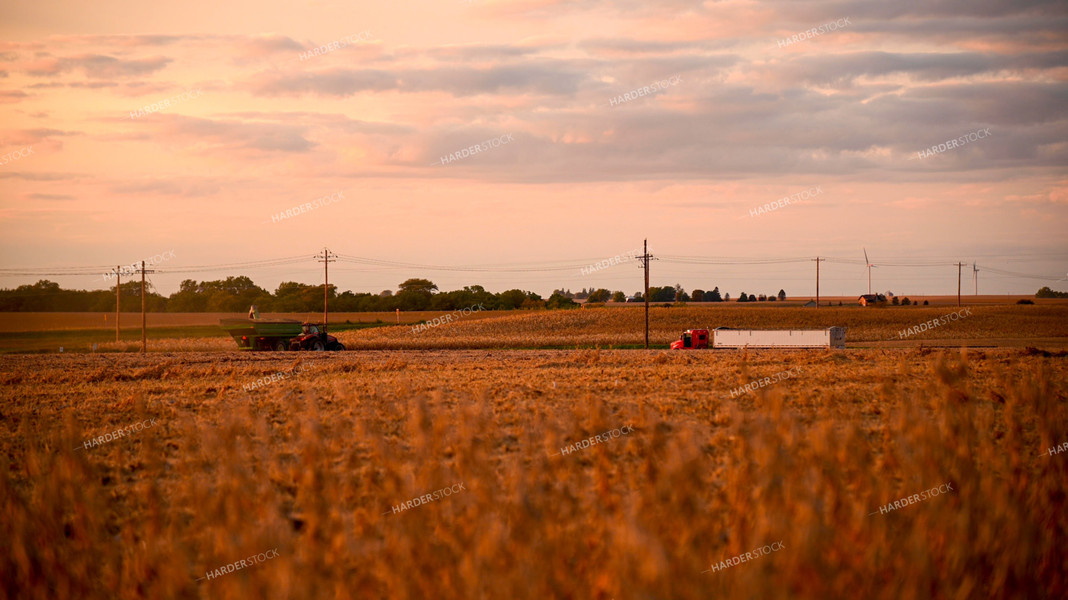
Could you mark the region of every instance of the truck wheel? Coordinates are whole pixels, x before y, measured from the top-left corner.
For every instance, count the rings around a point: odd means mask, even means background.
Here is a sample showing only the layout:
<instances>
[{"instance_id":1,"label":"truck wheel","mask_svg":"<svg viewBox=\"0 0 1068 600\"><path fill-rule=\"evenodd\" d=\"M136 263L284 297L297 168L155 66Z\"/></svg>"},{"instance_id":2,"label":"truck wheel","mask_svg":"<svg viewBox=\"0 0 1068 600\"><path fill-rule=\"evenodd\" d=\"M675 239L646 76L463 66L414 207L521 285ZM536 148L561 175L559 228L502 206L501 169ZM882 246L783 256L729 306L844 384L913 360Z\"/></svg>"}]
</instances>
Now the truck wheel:
<instances>
[{"instance_id":1,"label":"truck wheel","mask_svg":"<svg viewBox=\"0 0 1068 600\"><path fill-rule=\"evenodd\" d=\"M319 340L314 340L316 341L312 342L309 348L312 351L324 351L324 347L323 343Z\"/></svg>"},{"instance_id":2,"label":"truck wheel","mask_svg":"<svg viewBox=\"0 0 1068 600\"><path fill-rule=\"evenodd\" d=\"M288 343L284 340L277 340L274 345L274 351L284 351L288 350Z\"/></svg>"}]
</instances>

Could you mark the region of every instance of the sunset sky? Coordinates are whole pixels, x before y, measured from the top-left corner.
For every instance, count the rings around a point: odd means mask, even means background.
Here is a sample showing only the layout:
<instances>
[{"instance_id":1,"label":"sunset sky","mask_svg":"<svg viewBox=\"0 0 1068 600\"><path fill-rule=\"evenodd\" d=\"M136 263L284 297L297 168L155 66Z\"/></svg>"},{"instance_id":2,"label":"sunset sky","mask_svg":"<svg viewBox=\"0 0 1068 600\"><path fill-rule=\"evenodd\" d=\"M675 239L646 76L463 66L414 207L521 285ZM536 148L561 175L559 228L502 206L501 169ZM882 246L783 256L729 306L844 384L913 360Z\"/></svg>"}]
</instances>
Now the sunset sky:
<instances>
[{"instance_id":1,"label":"sunset sky","mask_svg":"<svg viewBox=\"0 0 1068 600\"><path fill-rule=\"evenodd\" d=\"M870 256L874 290L905 295L956 293L958 260L964 262L964 291L972 293L972 262L978 263L980 294L1032 293L1044 285L1068 291L1068 10L1064 2L963 0L911 2L457 0L369 2L169 2L9 0L0 4L0 288L48 279L82 290L109 286L100 275L38 275L77 266L89 273L173 251L151 278L158 291L172 294L181 280L246 275L272 292L281 280L322 283L322 266L310 258L325 247L347 257L449 267L443 270L343 261L331 264L331 281L342 290L377 293L413 276L431 278L443 291L480 283L492 292L517 287L547 295L554 288L604 287L633 294L643 283L636 261L581 275L580 267L639 248L645 237L654 256L651 284L739 292L813 295L816 255L832 258L821 266L821 294L854 295L868 291L863 250ZM207 271L193 267L306 256L304 263ZM337 201L275 222L271 215L334 194ZM502 135L508 142L443 164L441 158ZM752 216L750 210L818 187L813 197ZM660 80L667 87L618 103L619 97ZM921 151L963 136L967 143L921 156ZM785 43L790 37L833 22L819 35ZM351 40L322 55L301 54L343 39ZM139 115L139 108L176 98L169 107Z\"/></svg>"}]
</instances>

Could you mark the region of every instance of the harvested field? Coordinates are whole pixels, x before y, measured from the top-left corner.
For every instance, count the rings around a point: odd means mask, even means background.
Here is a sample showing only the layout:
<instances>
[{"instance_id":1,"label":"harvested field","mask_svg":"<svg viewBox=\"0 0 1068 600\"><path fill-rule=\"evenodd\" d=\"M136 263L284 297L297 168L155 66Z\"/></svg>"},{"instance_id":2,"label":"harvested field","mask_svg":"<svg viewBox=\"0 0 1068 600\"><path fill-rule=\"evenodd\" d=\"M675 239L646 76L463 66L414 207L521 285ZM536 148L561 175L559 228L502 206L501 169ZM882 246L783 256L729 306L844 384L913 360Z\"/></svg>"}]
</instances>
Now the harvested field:
<instances>
[{"instance_id":1,"label":"harvested field","mask_svg":"<svg viewBox=\"0 0 1068 600\"><path fill-rule=\"evenodd\" d=\"M1066 356L1032 351L847 350L798 352L540 351L463 350L293 354L173 353L0 357L2 389L0 511L6 539L0 562L5 597L156 598L772 598L1059 598L1068 593L1068 524L1063 513L1068 490L1068 452L1050 455L1047 450L1068 440ZM148 428L97 445L86 441L153 418ZM730 567L724 561L781 541L781 549ZM227 565L274 549L278 556L226 574ZM748 392L738 387L788 370L796 375ZM627 424L634 431L594 441L587 449L573 444ZM409 509L408 501L444 488L457 492ZM945 491L912 504L892 503L940 486ZM281 380L244 389L281 371Z\"/></svg>"},{"instance_id":2,"label":"harvested field","mask_svg":"<svg viewBox=\"0 0 1068 600\"><path fill-rule=\"evenodd\" d=\"M944 340L982 342L993 337L1025 344L1032 339L1044 339L1044 344L1068 348L1068 305L1034 306L924 307L900 307L864 309L857 307L824 307L817 310L797 307L746 307L692 306L650 309L650 344L665 346L677 338L684 329L707 327L771 329L803 329L847 326L847 345L869 345L901 341L913 345ZM643 344L644 310L639 307L540 312L505 316L490 320L461 320L414 332L412 327L384 327L372 330L340 333L339 339L350 349L501 348L600 346L637 346ZM968 314L922 333L901 335L909 329L961 310L967 310Z\"/></svg>"}]
</instances>

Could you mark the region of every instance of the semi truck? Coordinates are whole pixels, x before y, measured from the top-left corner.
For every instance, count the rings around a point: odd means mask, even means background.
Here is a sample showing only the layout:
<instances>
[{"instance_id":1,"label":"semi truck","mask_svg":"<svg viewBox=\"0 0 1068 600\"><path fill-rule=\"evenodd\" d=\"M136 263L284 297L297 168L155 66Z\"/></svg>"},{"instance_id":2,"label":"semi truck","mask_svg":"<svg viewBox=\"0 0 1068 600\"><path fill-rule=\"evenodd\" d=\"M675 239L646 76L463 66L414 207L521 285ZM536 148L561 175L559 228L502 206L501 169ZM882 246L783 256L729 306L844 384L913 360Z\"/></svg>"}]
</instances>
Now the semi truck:
<instances>
[{"instance_id":1,"label":"semi truck","mask_svg":"<svg viewBox=\"0 0 1068 600\"><path fill-rule=\"evenodd\" d=\"M720 328L712 329L692 329L684 331L678 340L672 342L671 349L693 349L716 348L845 348L846 327L835 327L811 330L763 330Z\"/></svg>"}]
</instances>

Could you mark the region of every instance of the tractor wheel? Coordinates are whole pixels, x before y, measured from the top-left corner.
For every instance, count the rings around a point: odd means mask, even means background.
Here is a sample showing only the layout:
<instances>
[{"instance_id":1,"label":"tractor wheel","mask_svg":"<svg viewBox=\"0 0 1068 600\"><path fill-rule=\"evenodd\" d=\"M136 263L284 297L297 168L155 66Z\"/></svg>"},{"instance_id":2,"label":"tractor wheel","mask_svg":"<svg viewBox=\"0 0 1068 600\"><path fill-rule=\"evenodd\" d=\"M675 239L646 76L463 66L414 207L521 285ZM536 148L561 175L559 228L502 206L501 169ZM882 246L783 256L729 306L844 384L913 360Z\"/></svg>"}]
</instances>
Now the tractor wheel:
<instances>
[{"instance_id":1,"label":"tractor wheel","mask_svg":"<svg viewBox=\"0 0 1068 600\"><path fill-rule=\"evenodd\" d=\"M324 351L324 346L321 340L315 340L309 345L309 350L314 351Z\"/></svg>"},{"instance_id":2,"label":"tractor wheel","mask_svg":"<svg viewBox=\"0 0 1068 600\"><path fill-rule=\"evenodd\" d=\"M339 342L336 342L331 346L330 350L333 351L343 351L345 350L345 346Z\"/></svg>"},{"instance_id":3,"label":"tractor wheel","mask_svg":"<svg viewBox=\"0 0 1068 600\"><path fill-rule=\"evenodd\" d=\"M274 345L274 351L284 351L288 350L288 343L284 340L277 340Z\"/></svg>"}]
</instances>

